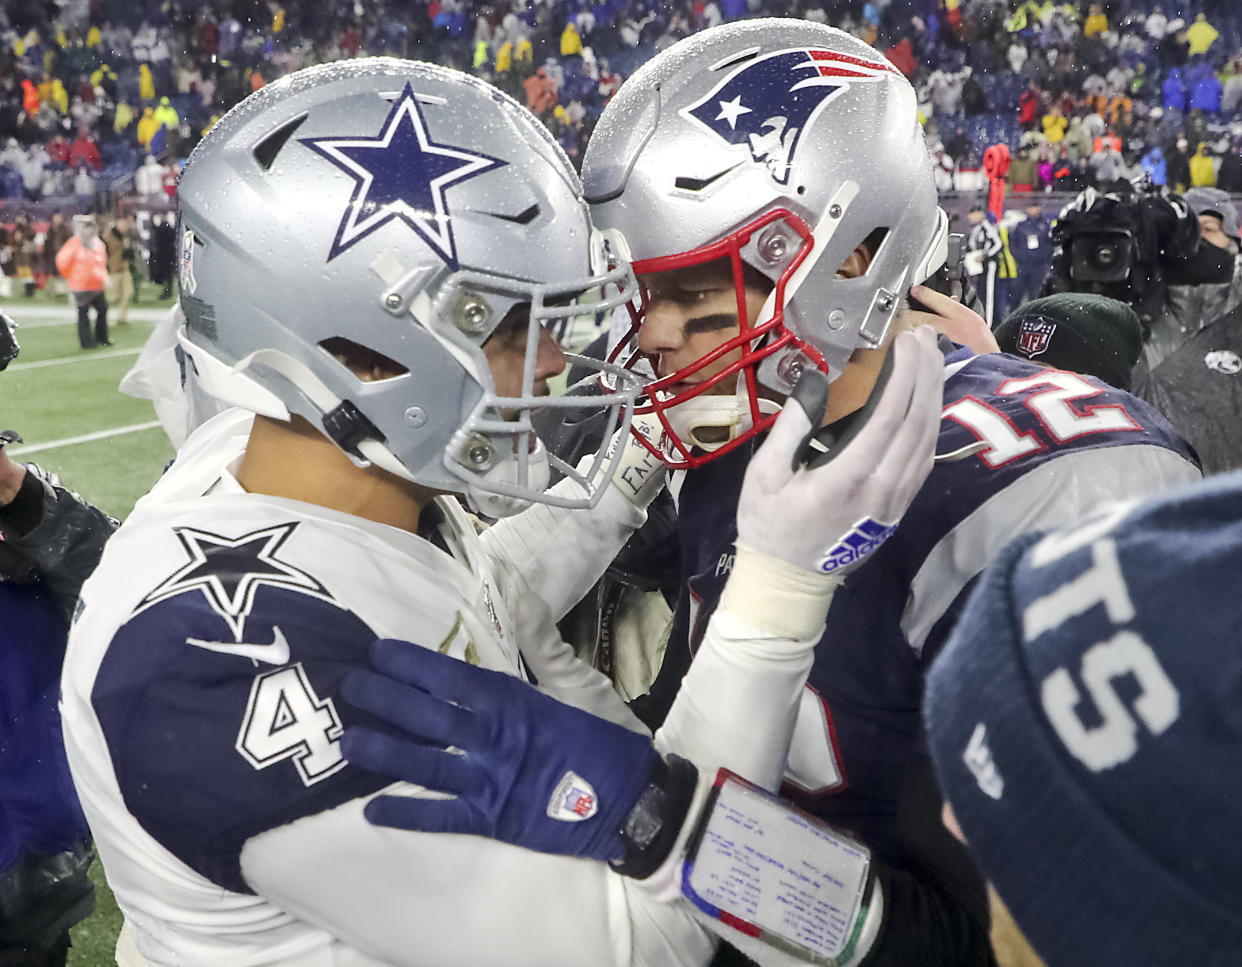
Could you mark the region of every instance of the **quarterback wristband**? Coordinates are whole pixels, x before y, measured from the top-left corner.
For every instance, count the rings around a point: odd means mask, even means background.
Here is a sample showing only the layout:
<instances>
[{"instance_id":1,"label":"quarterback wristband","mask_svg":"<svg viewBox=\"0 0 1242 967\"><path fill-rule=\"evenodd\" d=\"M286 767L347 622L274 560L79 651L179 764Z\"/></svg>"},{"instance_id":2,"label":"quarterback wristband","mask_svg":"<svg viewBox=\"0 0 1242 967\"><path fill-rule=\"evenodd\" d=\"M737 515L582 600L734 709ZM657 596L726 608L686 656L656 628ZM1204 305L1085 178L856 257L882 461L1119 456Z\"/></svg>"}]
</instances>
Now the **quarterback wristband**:
<instances>
[{"instance_id":1,"label":"quarterback wristband","mask_svg":"<svg viewBox=\"0 0 1242 967\"><path fill-rule=\"evenodd\" d=\"M619 832L624 846L624 856L609 864L616 873L636 879L644 879L656 871L665 861L677 841L695 792L698 776L697 768L688 760L673 754L658 759L647 784Z\"/></svg>"},{"instance_id":2,"label":"quarterback wristband","mask_svg":"<svg viewBox=\"0 0 1242 967\"><path fill-rule=\"evenodd\" d=\"M819 636L834 592L843 577L813 572L757 550L739 541L736 545L733 566L721 597L719 608L750 627L775 637L802 639Z\"/></svg>"}]
</instances>

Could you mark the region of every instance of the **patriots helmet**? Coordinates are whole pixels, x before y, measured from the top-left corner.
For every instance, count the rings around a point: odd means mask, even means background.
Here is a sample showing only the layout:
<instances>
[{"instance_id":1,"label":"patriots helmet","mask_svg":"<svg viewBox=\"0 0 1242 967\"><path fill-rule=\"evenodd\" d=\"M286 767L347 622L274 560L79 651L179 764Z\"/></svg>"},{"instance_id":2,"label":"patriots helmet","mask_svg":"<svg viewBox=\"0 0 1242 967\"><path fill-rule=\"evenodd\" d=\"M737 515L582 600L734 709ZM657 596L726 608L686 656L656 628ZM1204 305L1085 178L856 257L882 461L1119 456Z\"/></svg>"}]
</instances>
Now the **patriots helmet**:
<instances>
[{"instance_id":1,"label":"patriots helmet","mask_svg":"<svg viewBox=\"0 0 1242 967\"><path fill-rule=\"evenodd\" d=\"M533 115L494 88L458 71L394 58L368 58L304 69L258 90L224 116L192 151L178 184L179 300L186 322L179 338L200 387L221 400L276 419L305 418L361 465L373 464L425 487L465 494L484 513L499 517L536 500L561 506L590 506L602 492L608 435L593 458L566 467L542 445L530 417L539 408L606 410L612 427L628 425L639 381L607 363L576 360L621 382L619 398L583 393L541 395L535 371L542 329L603 319L635 289L628 266L614 260L601 271L579 179L559 146ZM498 392L483 345L501 324L525 353L519 391ZM551 466L577 482L545 494ZM377 366L345 365L360 358Z\"/></svg>"},{"instance_id":2,"label":"patriots helmet","mask_svg":"<svg viewBox=\"0 0 1242 967\"><path fill-rule=\"evenodd\" d=\"M673 373L657 372L637 412L657 415L644 423L663 440L646 441L674 467L692 467L728 452L772 424L782 398L808 365L837 378L856 349L881 347L910 287L928 278L947 258L947 220L938 203L912 86L879 52L843 31L801 20L761 19L716 26L674 44L638 70L609 103L590 140L583 164L585 192L596 225L614 249L631 257L638 277L727 258L732 265L740 325L738 336ZM641 299L611 358L640 370L658 362L643 356L636 342L647 300L640 284ZM772 288L758 318L746 320L743 273L761 275ZM837 271L864 241L872 257L865 275L848 279ZM741 356L715 374L703 371L734 352ZM736 394L711 388L736 374Z\"/></svg>"}]
</instances>

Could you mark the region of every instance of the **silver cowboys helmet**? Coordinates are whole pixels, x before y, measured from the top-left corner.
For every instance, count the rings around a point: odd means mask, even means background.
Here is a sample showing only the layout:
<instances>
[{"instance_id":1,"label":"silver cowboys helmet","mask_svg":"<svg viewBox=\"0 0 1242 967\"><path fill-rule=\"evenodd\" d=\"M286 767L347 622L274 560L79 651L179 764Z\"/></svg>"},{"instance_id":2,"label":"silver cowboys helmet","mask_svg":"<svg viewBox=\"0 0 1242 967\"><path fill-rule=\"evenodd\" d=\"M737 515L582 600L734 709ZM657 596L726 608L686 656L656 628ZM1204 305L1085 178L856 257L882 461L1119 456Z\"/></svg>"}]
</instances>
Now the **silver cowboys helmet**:
<instances>
[{"instance_id":1,"label":"silver cowboys helmet","mask_svg":"<svg viewBox=\"0 0 1242 967\"><path fill-rule=\"evenodd\" d=\"M573 469L548 454L531 424L531 411L544 407L601 409L598 395L543 396L536 363L542 332L586 317L604 318L634 292L629 268L614 262L593 275L591 227L576 173L542 124L510 98L468 75L435 66L389 58L372 58L305 69L259 90L212 127L187 162L178 187L180 304L187 322L180 338L204 390L227 402L279 420L300 414L360 464L370 463L429 488L465 493L483 511L497 517L535 500L565 506L590 506L601 493L607 437L596 454ZM501 325L525 355L517 390L500 395L484 346ZM623 384L619 399L604 398L613 426L628 425L638 380L605 364ZM550 464L578 483L545 494Z\"/></svg>"},{"instance_id":2,"label":"silver cowboys helmet","mask_svg":"<svg viewBox=\"0 0 1242 967\"><path fill-rule=\"evenodd\" d=\"M633 75L609 103L589 143L582 166L585 191L595 223L614 249L631 258L638 277L722 259L731 261L741 326L737 337L674 373L665 372L639 352L636 339L646 305L645 294L612 357L638 370L653 363L658 377L637 412L655 413L664 441L646 440L675 467L691 467L727 452L770 425L779 407L768 390L784 396L808 364L837 378L856 349L880 347L911 285L927 279L947 258L947 218L940 211L912 86L879 52L841 30L799 20L765 19L729 24L706 30L671 46ZM772 289L758 318L747 320L742 274L763 276ZM862 242L873 256L865 275L848 279L837 272ZM737 352L741 357L712 376L702 370ZM736 392L723 395L717 384L736 375Z\"/></svg>"}]
</instances>

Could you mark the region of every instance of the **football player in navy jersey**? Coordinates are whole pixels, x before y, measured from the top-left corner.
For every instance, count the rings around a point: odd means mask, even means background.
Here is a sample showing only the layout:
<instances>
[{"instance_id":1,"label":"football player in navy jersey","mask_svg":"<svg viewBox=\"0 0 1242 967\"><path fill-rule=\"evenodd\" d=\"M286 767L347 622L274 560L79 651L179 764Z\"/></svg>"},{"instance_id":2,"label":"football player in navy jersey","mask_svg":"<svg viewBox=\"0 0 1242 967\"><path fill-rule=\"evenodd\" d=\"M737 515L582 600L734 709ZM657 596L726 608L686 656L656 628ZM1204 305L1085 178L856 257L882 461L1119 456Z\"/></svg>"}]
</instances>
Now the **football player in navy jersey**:
<instances>
[{"instance_id":1,"label":"football player in navy jersey","mask_svg":"<svg viewBox=\"0 0 1242 967\"><path fill-rule=\"evenodd\" d=\"M667 708L691 664L735 562L734 510L749 461L800 373L819 368L833 381L818 445L830 451L849 439L879 385L896 336L919 320L907 297L937 302L918 287L945 261L946 218L939 209L911 86L879 53L842 31L799 21L763 20L714 27L672 46L633 75L607 107L584 155L583 179L594 222L633 261L642 293L634 327L611 358L656 377L640 407L665 443L668 465L684 472L677 501L685 588L651 704ZM1009 540L1028 530L1062 524L1107 501L1152 493L1199 476L1193 454L1149 406L1090 377L1040 368L1001 354L980 355L946 342L938 462L897 530L835 595L799 712L785 778L786 795L872 847L884 920L869 951L859 950L851 963L958 967L991 962L983 888L968 859L940 826L938 796L920 728L923 673L935 657L979 573Z\"/></svg>"},{"instance_id":2,"label":"football player in navy jersey","mask_svg":"<svg viewBox=\"0 0 1242 967\"><path fill-rule=\"evenodd\" d=\"M188 161L179 185L180 348L200 390L231 406L192 432L168 471L110 539L78 602L61 683L67 762L124 920L116 960L131 965L700 964L711 956L721 919L704 925L677 896L675 860L684 816L708 798L715 767L727 767L767 790L777 786L799 697L838 577L857 558L856 521L891 529L931 468L941 367L930 330L902 334L886 394L853 444L822 468L792 463L824 401L811 394L774 429L738 510L740 595L718 608L691 676L654 741L599 674L575 659L554 624L606 568L662 484L663 465L627 432L638 380L623 368L599 362L616 394L548 396L548 382L566 362L546 328L558 319L620 308L637 288L626 262L601 257L572 166L534 116L476 79L455 71L386 57L300 71L248 97L210 130ZM399 662L412 651L491 671L488 709L519 739L501 757L507 773L487 829L503 841L395 832L367 822L394 803L437 809L425 790L355 764L342 737L347 726L392 733L371 711L382 698L350 687L380 637ZM549 456L530 419L539 407L610 415L615 431L573 468ZM525 704L538 698L554 724L552 746L528 748ZM603 767L583 754L583 737L602 719L614 725ZM499 522L479 534L457 499ZM781 511L834 506L800 523ZM545 490L551 465L565 478ZM430 698L399 710L420 715Z\"/></svg>"}]
</instances>

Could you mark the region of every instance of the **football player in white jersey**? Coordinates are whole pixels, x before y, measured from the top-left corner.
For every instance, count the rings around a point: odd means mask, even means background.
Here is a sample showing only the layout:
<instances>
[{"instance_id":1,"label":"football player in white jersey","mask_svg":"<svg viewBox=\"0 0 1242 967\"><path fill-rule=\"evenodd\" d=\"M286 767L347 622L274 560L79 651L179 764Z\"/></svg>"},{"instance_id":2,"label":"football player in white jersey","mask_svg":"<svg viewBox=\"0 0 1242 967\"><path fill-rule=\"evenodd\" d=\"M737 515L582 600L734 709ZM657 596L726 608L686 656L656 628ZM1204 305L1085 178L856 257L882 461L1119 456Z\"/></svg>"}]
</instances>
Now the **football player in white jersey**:
<instances>
[{"instance_id":1,"label":"football player in white jersey","mask_svg":"<svg viewBox=\"0 0 1242 967\"><path fill-rule=\"evenodd\" d=\"M233 406L193 432L170 469L112 538L80 598L61 685L66 747L75 783L126 924L116 951L120 965L695 964L709 957L715 941L670 888L674 874L651 869L674 845L631 814L636 791L650 787L683 812L706 796L713 766L726 766L770 789L777 783L796 703L836 580L814 571L859 518L897 519L930 467L936 420L925 404L939 392L939 358L927 333L906 337L870 441L905 441L894 460L840 458L814 475L791 467L810 422L794 407L746 506L755 554L748 591L720 613L656 746L600 675L575 660L552 623L589 587L642 517L661 475L648 450L625 442L635 379L609 366L613 395L546 394L564 359L544 324L573 314L609 312L633 293L632 275L593 241L576 174L532 115L478 80L443 68L380 57L308 69L261 89L220 120L190 157L179 186L180 345L200 389ZM512 766L543 795L535 816L559 851L611 862L594 864L473 837L408 834L368 824L363 811L380 790L405 799L424 791L350 764L339 741L346 725L386 727L341 690L378 638L393 638L538 685L571 706L558 753L568 765L547 789L521 772L524 744L516 744ZM602 401L622 441L568 468L550 458L529 421L535 407L598 410ZM577 708L626 726L603 772L577 760ZM838 506L810 527L778 526L782 506ZM494 519L520 510L479 535L453 495ZM550 464L564 479L545 491Z\"/></svg>"}]
</instances>

